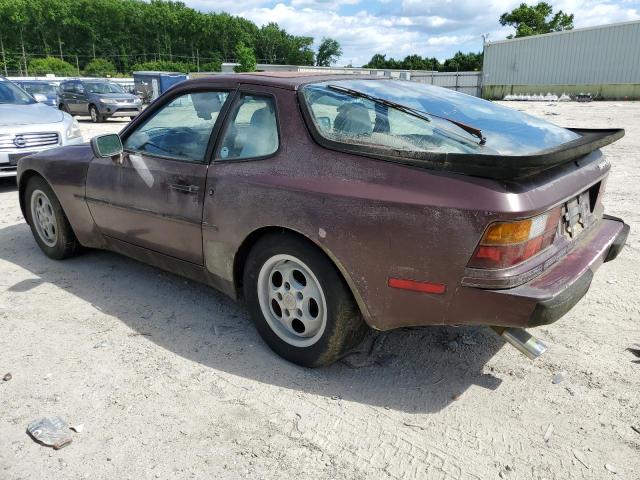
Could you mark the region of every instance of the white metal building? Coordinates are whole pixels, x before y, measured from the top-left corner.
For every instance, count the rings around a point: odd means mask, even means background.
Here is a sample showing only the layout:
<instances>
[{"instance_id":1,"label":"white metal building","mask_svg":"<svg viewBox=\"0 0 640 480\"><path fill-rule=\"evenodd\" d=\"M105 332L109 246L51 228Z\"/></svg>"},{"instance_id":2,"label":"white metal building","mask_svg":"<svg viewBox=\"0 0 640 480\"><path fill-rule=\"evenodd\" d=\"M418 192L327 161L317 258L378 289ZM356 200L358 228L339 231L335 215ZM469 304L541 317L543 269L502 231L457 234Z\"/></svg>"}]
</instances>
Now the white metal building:
<instances>
[{"instance_id":1,"label":"white metal building","mask_svg":"<svg viewBox=\"0 0 640 480\"><path fill-rule=\"evenodd\" d=\"M614 99L640 99L640 21L634 21L493 42L484 45L483 94L484 98L502 98L508 94L570 93L590 93L596 97Z\"/></svg>"}]
</instances>

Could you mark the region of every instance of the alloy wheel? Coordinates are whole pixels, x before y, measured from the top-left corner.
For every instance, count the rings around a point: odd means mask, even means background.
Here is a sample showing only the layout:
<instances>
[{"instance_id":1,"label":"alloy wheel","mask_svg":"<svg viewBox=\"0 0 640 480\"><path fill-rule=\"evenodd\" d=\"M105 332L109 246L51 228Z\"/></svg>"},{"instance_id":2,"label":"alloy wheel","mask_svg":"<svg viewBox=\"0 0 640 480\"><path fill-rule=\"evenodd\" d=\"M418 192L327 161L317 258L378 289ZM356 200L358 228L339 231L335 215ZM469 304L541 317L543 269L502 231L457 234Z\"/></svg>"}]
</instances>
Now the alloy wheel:
<instances>
[{"instance_id":1,"label":"alloy wheel","mask_svg":"<svg viewBox=\"0 0 640 480\"><path fill-rule=\"evenodd\" d=\"M308 347L317 342L323 335L327 322L327 306L325 296L321 285L316 276L306 264L294 256L280 254L270 258L265 262L260 270L257 283L259 303L264 317L274 333L284 341L295 347Z\"/></svg>"},{"instance_id":2,"label":"alloy wheel","mask_svg":"<svg viewBox=\"0 0 640 480\"><path fill-rule=\"evenodd\" d=\"M55 246L57 239L57 221L53 207L47 195L41 190L34 190L31 197L31 216L40 239L49 247Z\"/></svg>"}]
</instances>

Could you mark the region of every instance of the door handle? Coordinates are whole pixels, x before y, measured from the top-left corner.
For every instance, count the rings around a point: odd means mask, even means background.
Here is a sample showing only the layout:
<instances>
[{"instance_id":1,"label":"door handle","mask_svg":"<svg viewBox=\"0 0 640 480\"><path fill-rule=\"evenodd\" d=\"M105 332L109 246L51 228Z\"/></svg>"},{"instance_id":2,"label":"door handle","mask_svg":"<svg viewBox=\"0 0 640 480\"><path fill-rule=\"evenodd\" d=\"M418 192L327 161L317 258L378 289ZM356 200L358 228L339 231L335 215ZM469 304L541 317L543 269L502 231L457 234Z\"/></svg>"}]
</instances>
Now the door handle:
<instances>
[{"instance_id":1,"label":"door handle","mask_svg":"<svg viewBox=\"0 0 640 480\"><path fill-rule=\"evenodd\" d=\"M173 190L185 193L193 194L197 193L200 189L200 187L196 185L176 184L168 184L169 188Z\"/></svg>"}]
</instances>

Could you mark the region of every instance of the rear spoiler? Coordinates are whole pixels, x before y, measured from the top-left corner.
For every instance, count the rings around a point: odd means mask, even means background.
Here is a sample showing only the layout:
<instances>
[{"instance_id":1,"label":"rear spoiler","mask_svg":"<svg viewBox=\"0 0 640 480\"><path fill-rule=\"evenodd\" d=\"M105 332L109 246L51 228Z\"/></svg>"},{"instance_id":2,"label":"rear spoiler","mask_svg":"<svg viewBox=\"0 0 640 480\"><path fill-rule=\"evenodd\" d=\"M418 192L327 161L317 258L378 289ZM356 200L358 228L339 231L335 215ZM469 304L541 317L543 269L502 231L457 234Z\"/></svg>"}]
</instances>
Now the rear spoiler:
<instances>
[{"instance_id":1,"label":"rear spoiler","mask_svg":"<svg viewBox=\"0 0 640 480\"><path fill-rule=\"evenodd\" d=\"M624 129L587 129L569 128L569 130L579 135L579 138L552 148L546 149L527 155L472 154L425 152L415 152L349 144L332 141L319 134L315 128L310 128L312 135L317 142L330 149L374 158L415 167L507 181L521 179L576 160L623 137L625 133Z\"/></svg>"},{"instance_id":2,"label":"rear spoiler","mask_svg":"<svg viewBox=\"0 0 640 480\"><path fill-rule=\"evenodd\" d=\"M467 155L459 154L449 154L445 160L446 170L459 173L502 180L512 180L530 176L541 172L576 160L598 149L617 141L625 135L624 129L585 129L569 128L569 130L581 136L578 139L528 155L475 155L471 163Z\"/></svg>"}]
</instances>

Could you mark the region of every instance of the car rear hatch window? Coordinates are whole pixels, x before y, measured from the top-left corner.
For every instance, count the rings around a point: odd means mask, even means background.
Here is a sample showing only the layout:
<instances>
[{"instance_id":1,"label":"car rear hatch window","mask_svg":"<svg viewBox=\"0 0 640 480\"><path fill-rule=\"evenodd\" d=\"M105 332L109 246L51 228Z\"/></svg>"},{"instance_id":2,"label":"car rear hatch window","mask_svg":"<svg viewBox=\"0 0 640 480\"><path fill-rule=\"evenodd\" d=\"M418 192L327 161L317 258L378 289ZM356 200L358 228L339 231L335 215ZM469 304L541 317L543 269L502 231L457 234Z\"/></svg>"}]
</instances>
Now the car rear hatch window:
<instances>
[{"instance_id":1,"label":"car rear hatch window","mask_svg":"<svg viewBox=\"0 0 640 480\"><path fill-rule=\"evenodd\" d=\"M302 108L315 139L329 148L345 151L427 168L443 169L466 174L504 179L526 176L582 156L621 137L624 132L620 130L589 131L563 128L525 113L455 91L420 83L394 80L364 79L338 79L304 85L300 91Z\"/></svg>"}]
</instances>

